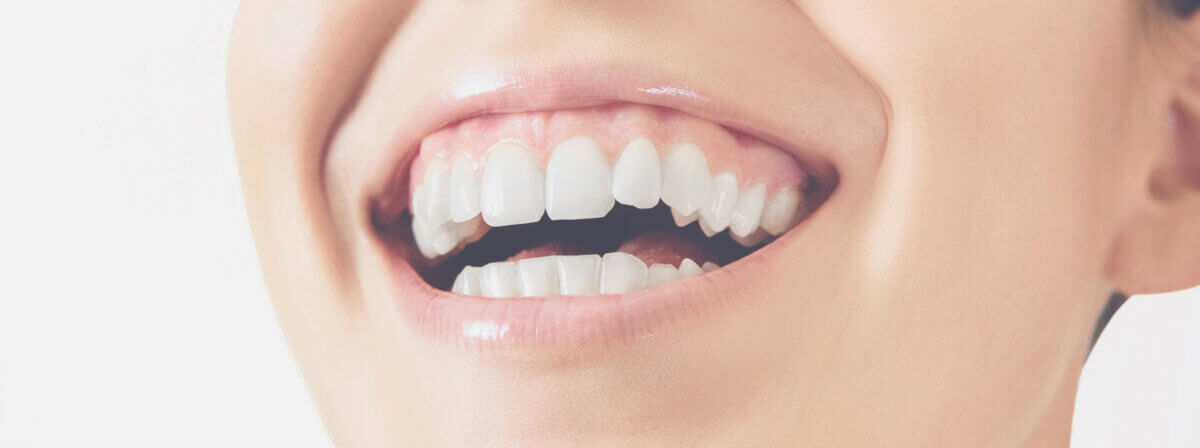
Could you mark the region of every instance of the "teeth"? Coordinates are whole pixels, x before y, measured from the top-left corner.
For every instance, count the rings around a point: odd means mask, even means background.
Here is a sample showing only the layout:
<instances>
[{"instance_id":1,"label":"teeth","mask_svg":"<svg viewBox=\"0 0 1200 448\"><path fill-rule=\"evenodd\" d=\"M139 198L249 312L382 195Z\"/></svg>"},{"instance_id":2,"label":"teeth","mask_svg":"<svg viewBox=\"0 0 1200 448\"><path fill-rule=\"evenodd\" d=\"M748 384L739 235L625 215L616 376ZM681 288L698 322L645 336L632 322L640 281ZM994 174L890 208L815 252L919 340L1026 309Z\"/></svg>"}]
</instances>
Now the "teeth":
<instances>
[{"instance_id":1,"label":"teeth","mask_svg":"<svg viewBox=\"0 0 1200 448\"><path fill-rule=\"evenodd\" d=\"M487 229L482 226L482 221L481 217L477 216L472 219L464 222L456 223L455 226L457 233L464 243L468 244L473 243L481 239L486 232Z\"/></svg>"},{"instance_id":2,"label":"teeth","mask_svg":"<svg viewBox=\"0 0 1200 448\"><path fill-rule=\"evenodd\" d=\"M563 295L587 295L599 293L599 280L598 276L600 267L601 257L597 255L564 256L556 257L559 276L559 293Z\"/></svg>"},{"instance_id":3,"label":"teeth","mask_svg":"<svg viewBox=\"0 0 1200 448\"><path fill-rule=\"evenodd\" d=\"M644 287L647 273L647 266L643 261L632 255L622 252L606 253L602 260L600 287L600 294L615 294L639 290Z\"/></svg>"},{"instance_id":4,"label":"teeth","mask_svg":"<svg viewBox=\"0 0 1200 448\"><path fill-rule=\"evenodd\" d=\"M761 229L757 229L749 235L744 237L736 234L737 233L731 235L733 240L746 247L754 247L761 243L768 236L767 232Z\"/></svg>"},{"instance_id":5,"label":"teeth","mask_svg":"<svg viewBox=\"0 0 1200 448\"><path fill-rule=\"evenodd\" d=\"M709 204L699 209L702 227L711 230L714 234L725 230L730 224L732 220L736 202L738 198L738 181L736 175L729 171L720 173L712 179L713 191L711 200Z\"/></svg>"},{"instance_id":6,"label":"teeth","mask_svg":"<svg viewBox=\"0 0 1200 448\"><path fill-rule=\"evenodd\" d=\"M690 215L701 207L708 205L711 199L713 190L712 179L706 158L700 148L691 143L681 143L673 148L663 163L662 188L661 194L663 202L685 215Z\"/></svg>"},{"instance_id":7,"label":"teeth","mask_svg":"<svg viewBox=\"0 0 1200 448\"><path fill-rule=\"evenodd\" d=\"M448 202L449 196L449 170L446 164L440 159L435 158L428 164L421 188L423 192L421 199L414 210L417 217L431 226L437 226L449 220Z\"/></svg>"},{"instance_id":8,"label":"teeth","mask_svg":"<svg viewBox=\"0 0 1200 448\"><path fill-rule=\"evenodd\" d=\"M661 164L658 152L654 144L648 139L644 137L639 137L630 142L619 157L613 167L613 178L612 191L615 201L641 209L647 209L656 206L661 198L662 177Z\"/></svg>"},{"instance_id":9,"label":"teeth","mask_svg":"<svg viewBox=\"0 0 1200 448\"><path fill-rule=\"evenodd\" d=\"M529 297L551 296L559 294L559 276L558 267L555 256L543 257L517 260L517 267L524 296Z\"/></svg>"},{"instance_id":10,"label":"teeth","mask_svg":"<svg viewBox=\"0 0 1200 448\"><path fill-rule=\"evenodd\" d=\"M454 162L449 181L449 203L448 210L450 218L455 222L460 223L468 221L480 215L480 181L475 175L474 169L471 163L466 157L460 156Z\"/></svg>"},{"instance_id":11,"label":"teeth","mask_svg":"<svg viewBox=\"0 0 1200 448\"><path fill-rule=\"evenodd\" d=\"M448 253L458 246L460 238L455 224L449 222L435 226L430 227L424 219L413 219L413 228L414 240L423 256L431 259Z\"/></svg>"},{"instance_id":12,"label":"teeth","mask_svg":"<svg viewBox=\"0 0 1200 448\"><path fill-rule=\"evenodd\" d=\"M671 211L673 220L678 227L684 227L694 222L698 219L698 213L696 212L686 215L682 214L676 209L672 208Z\"/></svg>"},{"instance_id":13,"label":"teeth","mask_svg":"<svg viewBox=\"0 0 1200 448\"><path fill-rule=\"evenodd\" d=\"M515 262L496 262L483 266L479 272L479 279L480 295L492 298L508 298L522 296Z\"/></svg>"},{"instance_id":14,"label":"teeth","mask_svg":"<svg viewBox=\"0 0 1200 448\"><path fill-rule=\"evenodd\" d=\"M604 216L614 207L613 182L612 169L598 143L592 138L585 136L578 136L563 141L556 146L547 164L545 183L546 212L552 220L569 220L599 218Z\"/></svg>"},{"instance_id":15,"label":"teeth","mask_svg":"<svg viewBox=\"0 0 1200 448\"><path fill-rule=\"evenodd\" d=\"M758 229L764 205L765 197L765 186L758 185L740 194L737 200L731 220L730 230L735 236L746 237Z\"/></svg>"},{"instance_id":16,"label":"teeth","mask_svg":"<svg viewBox=\"0 0 1200 448\"><path fill-rule=\"evenodd\" d=\"M690 277L700 275L703 273L702 268L693 260L689 258L684 258L680 264L679 269L680 274L684 277Z\"/></svg>"},{"instance_id":17,"label":"teeth","mask_svg":"<svg viewBox=\"0 0 1200 448\"><path fill-rule=\"evenodd\" d=\"M678 269L673 266L666 264L654 264L648 267L646 282L647 288L661 285L683 279L683 276Z\"/></svg>"},{"instance_id":18,"label":"teeth","mask_svg":"<svg viewBox=\"0 0 1200 448\"><path fill-rule=\"evenodd\" d=\"M769 233L776 236L781 234L791 228L801 204L802 196L795 188L787 187L776 193L766 204L763 211L760 226Z\"/></svg>"},{"instance_id":19,"label":"teeth","mask_svg":"<svg viewBox=\"0 0 1200 448\"><path fill-rule=\"evenodd\" d=\"M457 277L452 288L453 292L464 295L475 295L493 298L542 297L569 295L618 294L636 291L702 274L720 268L715 263L707 262L701 267L694 260L684 259L678 268L667 264L655 264L648 267L641 259L628 253L614 252L603 255L553 256L524 259L514 262L494 262L481 268L467 266Z\"/></svg>"},{"instance_id":20,"label":"teeth","mask_svg":"<svg viewBox=\"0 0 1200 448\"><path fill-rule=\"evenodd\" d=\"M452 288L452 292L462 295L477 296L481 294L479 279L480 268L468 266L463 269L456 279Z\"/></svg>"},{"instance_id":21,"label":"teeth","mask_svg":"<svg viewBox=\"0 0 1200 448\"><path fill-rule=\"evenodd\" d=\"M539 221L544 211L545 199L545 176L525 149L506 143L493 148L488 158L481 181L481 209L484 221L490 226L495 227L529 223Z\"/></svg>"}]
</instances>

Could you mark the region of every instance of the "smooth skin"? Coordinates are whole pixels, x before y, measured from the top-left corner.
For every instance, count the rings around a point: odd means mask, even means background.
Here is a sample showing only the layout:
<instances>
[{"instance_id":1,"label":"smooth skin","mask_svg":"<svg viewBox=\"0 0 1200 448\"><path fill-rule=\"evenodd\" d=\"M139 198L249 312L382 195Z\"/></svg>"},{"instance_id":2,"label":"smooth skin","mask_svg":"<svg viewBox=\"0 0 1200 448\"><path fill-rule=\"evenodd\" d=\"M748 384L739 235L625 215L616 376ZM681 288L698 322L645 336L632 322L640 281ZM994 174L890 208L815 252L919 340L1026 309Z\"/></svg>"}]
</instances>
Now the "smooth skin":
<instances>
[{"instance_id":1,"label":"smooth skin","mask_svg":"<svg viewBox=\"0 0 1200 448\"><path fill-rule=\"evenodd\" d=\"M246 0L238 13L230 54L229 93L242 181L262 267L286 335L334 442L350 446L1067 446L1077 381L1108 296L1170 291L1200 284L1200 19L1179 19L1151 4L1128 0L1088 1L859 1L855 0L656 2ZM878 153L858 155L859 166L845 171L839 191L805 230L821 241L780 257L744 290L756 304L708 324L687 326L662 339L564 353L487 354L431 342L412 329L390 297L386 262L371 237L360 173L373 170L371 151L388 151L390 124L407 120L415 106L406 101L437 67L507 61L578 64L610 57L654 57L703 85L730 63L767 81L747 84L744 97L795 90L779 66L755 55L785 52L799 41L821 41L869 81L883 128L855 130L883 137ZM715 23L728 41L750 42L739 61L687 46L704 34ZM771 113L778 104L755 105Z\"/></svg>"}]
</instances>

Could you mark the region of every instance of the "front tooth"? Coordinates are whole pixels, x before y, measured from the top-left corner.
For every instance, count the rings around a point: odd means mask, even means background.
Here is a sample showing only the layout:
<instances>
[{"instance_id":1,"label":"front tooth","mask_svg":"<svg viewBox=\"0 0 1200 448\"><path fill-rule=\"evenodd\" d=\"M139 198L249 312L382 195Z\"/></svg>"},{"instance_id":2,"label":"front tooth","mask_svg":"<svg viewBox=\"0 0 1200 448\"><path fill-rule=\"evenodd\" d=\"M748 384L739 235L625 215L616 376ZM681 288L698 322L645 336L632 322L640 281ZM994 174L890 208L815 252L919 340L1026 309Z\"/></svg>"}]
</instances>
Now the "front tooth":
<instances>
[{"instance_id":1,"label":"front tooth","mask_svg":"<svg viewBox=\"0 0 1200 448\"><path fill-rule=\"evenodd\" d=\"M482 267L479 272L479 282L480 294L485 297L494 298L508 298L521 296L520 283L515 262L494 262Z\"/></svg>"},{"instance_id":2,"label":"front tooth","mask_svg":"<svg viewBox=\"0 0 1200 448\"><path fill-rule=\"evenodd\" d=\"M701 266L702 272L707 273L719 269L720 266L713 262L707 261Z\"/></svg>"},{"instance_id":3,"label":"front tooth","mask_svg":"<svg viewBox=\"0 0 1200 448\"><path fill-rule=\"evenodd\" d=\"M490 226L495 227L529 223L540 220L545 208L545 176L525 149L510 143L504 143L492 149L485 167L481 182L481 208L484 221Z\"/></svg>"},{"instance_id":4,"label":"front tooth","mask_svg":"<svg viewBox=\"0 0 1200 448\"><path fill-rule=\"evenodd\" d=\"M760 226L772 235L778 235L790 229L796 217L802 201L802 196L794 187L786 187L774 195L766 204L763 211Z\"/></svg>"},{"instance_id":5,"label":"front tooth","mask_svg":"<svg viewBox=\"0 0 1200 448\"><path fill-rule=\"evenodd\" d=\"M599 290L598 276L601 259L599 255L591 254L589 255L567 256L557 256L556 260L559 274L559 293L563 295L584 295L597 294Z\"/></svg>"},{"instance_id":6,"label":"front tooth","mask_svg":"<svg viewBox=\"0 0 1200 448\"><path fill-rule=\"evenodd\" d=\"M737 200L730 227L731 233L740 237L747 237L758 229L763 210L765 199L765 186L760 184L740 194Z\"/></svg>"},{"instance_id":7,"label":"front tooth","mask_svg":"<svg viewBox=\"0 0 1200 448\"><path fill-rule=\"evenodd\" d=\"M559 295L559 278L557 264L554 256L534 258L524 259L517 261L517 270L520 277L522 292L525 297L541 297Z\"/></svg>"},{"instance_id":8,"label":"front tooth","mask_svg":"<svg viewBox=\"0 0 1200 448\"><path fill-rule=\"evenodd\" d=\"M754 247L761 243L768 236L767 232L761 229L759 229L746 236L740 236L736 234L732 234L731 236L733 240L746 247Z\"/></svg>"},{"instance_id":9,"label":"front tooth","mask_svg":"<svg viewBox=\"0 0 1200 448\"><path fill-rule=\"evenodd\" d=\"M589 136L576 136L559 143L555 148L547 164L545 183L546 212L551 219L558 220L592 219L605 216L614 206L614 196L612 191L613 179L612 169L598 143Z\"/></svg>"},{"instance_id":10,"label":"front tooth","mask_svg":"<svg viewBox=\"0 0 1200 448\"><path fill-rule=\"evenodd\" d=\"M697 145L690 143L681 143L672 149L663 163L663 168L661 193L662 201L671 207L677 209L683 214L690 215L701 207L707 205L711 199L713 190L712 179L705 156Z\"/></svg>"},{"instance_id":11,"label":"front tooth","mask_svg":"<svg viewBox=\"0 0 1200 448\"><path fill-rule=\"evenodd\" d=\"M681 263L678 270L683 277L690 277L700 275L703 273L702 268L693 260L689 258L684 258Z\"/></svg>"},{"instance_id":12,"label":"front tooth","mask_svg":"<svg viewBox=\"0 0 1200 448\"><path fill-rule=\"evenodd\" d=\"M647 266L642 260L630 254L621 252L612 252L604 255L602 261L600 288L600 294L615 294L639 290L644 287L647 273Z\"/></svg>"},{"instance_id":13,"label":"front tooth","mask_svg":"<svg viewBox=\"0 0 1200 448\"><path fill-rule=\"evenodd\" d=\"M453 284L452 291L457 294L471 296L476 296L481 294L479 280L480 268L471 266L466 266L460 273Z\"/></svg>"},{"instance_id":14,"label":"front tooth","mask_svg":"<svg viewBox=\"0 0 1200 448\"><path fill-rule=\"evenodd\" d=\"M480 181L476 176L471 162L464 156L459 156L454 162L449 181L449 199L448 212L451 219L455 222L460 223L468 221L479 215L480 211Z\"/></svg>"},{"instance_id":15,"label":"front tooth","mask_svg":"<svg viewBox=\"0 0 1200 448\"><path fill-rule=\"evenodd\" d=\"M646 281L646 287L648 288L672 282L683 279L683 275L674 266L667 264L654 264L648 267Z\"/></svg>"},{"instance_id":16,"label":"front tooth","mask_svg":"<svg viewBox=\"0 0 1200 448\"><path fill-rule=\"evenodd\" d=\"M699 210L701 218L702 227L706 226L714 233L725 230L730 224L732 219L738 197L738 183L736 175L732 172L727 171L719 174L713 178L713 189L712 198L709 204Z\"/></svg>"},{"instance_id":17,"label":"front tooth","mask_svg":"<svg viewBox=\"0 0 1200 448\"><path fill-rule=\"evenodd\" d=\"M694 222L698 219L698 213L694 212L686 215L681 213L672 207L671 211L672 217L675 223L679 227L684 227Z\"/></svg>"},{"instance_id":18,"label":"front tooth","mask_svg":"<svg viewBox=\"0 0 1200 448\"><path fill-rule=\"evenodd\" d=\"M662 175L661 162L655 145L648 139L644 137L638 137L628 144L613 166L613 174L612 193L616 201L628 205L641 209L653 208L661 200Z\"/></svg>"},{"instance_id":19,"label":"front tooth","mask_svg":"<svg viewBox=\"0 0 1200 448\"><path fill-rule=\"evenodd\" d=\"M450 219L448 206L450 174L446 163L440 159L435 158L428 163L421 188L424 195L419 204L421 208L417 210L418 216L432 226L438 226Z\"/></svg>"}]
</instances>

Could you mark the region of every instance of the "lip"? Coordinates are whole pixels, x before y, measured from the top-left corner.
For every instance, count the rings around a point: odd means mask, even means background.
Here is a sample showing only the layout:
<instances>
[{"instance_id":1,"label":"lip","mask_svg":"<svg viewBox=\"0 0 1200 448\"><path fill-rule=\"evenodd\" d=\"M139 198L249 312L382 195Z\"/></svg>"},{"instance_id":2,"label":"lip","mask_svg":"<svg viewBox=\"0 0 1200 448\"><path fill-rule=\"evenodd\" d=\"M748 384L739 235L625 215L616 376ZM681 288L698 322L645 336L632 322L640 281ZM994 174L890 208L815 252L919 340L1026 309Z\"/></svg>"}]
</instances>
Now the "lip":
<instances>
[{"instance_id":1,"label":"lip","mask_svg":"<svg viewBox=\"0 0 1200 448\"><path fill-rule=\"evenodd\" d=\"M718 270L665 285L624 294L497 299L463 296L435 289L420 277L411 263L421 256L415 253L409 231L388 232L405 238L388 237L376 231L382 223L394 222L407 208L407 198L387 202L379 198L406 198L409 172L420 138L451 123L486 114L576 108L624 102L672 108L759 138L793 155L823 190L814 194L823 204L833 193L839 181L827 140L799 138L781 127L754 120L750 114L717 101L684 83L657 74L620 69L590 69L565 68L539 73L477 72L458 77L426 102L425 113L400 131L390 165L390 178L379 184L382 190L371 193L371 233L377 238L393 280L394 298L403 314L426 336L450 344L480 348L507 349L536 346L579 347L585 345L644 340L663 334L675 325L696 323L748 305L753 300L738 290L765 262L804 243L805 228L822 210L818 206L794 228L766 246Z\"/></svg>"}]
</instances>

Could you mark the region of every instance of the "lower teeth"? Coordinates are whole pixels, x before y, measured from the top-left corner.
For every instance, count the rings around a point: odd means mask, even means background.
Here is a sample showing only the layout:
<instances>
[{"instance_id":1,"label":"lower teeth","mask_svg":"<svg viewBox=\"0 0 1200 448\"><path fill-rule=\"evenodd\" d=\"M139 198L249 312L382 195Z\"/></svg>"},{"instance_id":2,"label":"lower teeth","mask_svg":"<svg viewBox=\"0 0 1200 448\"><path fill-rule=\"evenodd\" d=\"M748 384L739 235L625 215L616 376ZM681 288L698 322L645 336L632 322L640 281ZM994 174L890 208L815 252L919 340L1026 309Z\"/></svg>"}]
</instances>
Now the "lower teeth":
<instances>
[{"instance_id":1,"label":"lower teeth","mask_svg":"<svg viewBox=\"0 0 1200 448\"><path fill-rule=\"evenodd\" d=\"M689 258L684 258L678 267L667 264L653 264L649 266L638 257L624 252L612 252L604 255L558 255L490 263L482 267L467 266L458 275L451 290L456 294L495 298L560 296L575 295L616 294L641 290L709 272L720 267L709 261L702 266Z\"/></svg>"}]
</instances>

